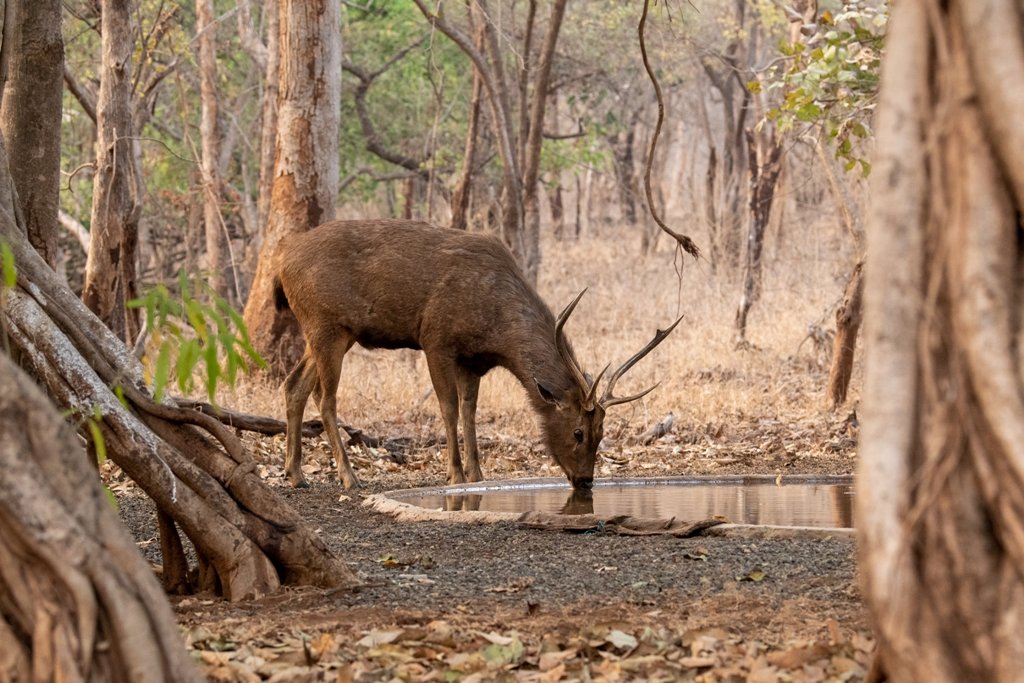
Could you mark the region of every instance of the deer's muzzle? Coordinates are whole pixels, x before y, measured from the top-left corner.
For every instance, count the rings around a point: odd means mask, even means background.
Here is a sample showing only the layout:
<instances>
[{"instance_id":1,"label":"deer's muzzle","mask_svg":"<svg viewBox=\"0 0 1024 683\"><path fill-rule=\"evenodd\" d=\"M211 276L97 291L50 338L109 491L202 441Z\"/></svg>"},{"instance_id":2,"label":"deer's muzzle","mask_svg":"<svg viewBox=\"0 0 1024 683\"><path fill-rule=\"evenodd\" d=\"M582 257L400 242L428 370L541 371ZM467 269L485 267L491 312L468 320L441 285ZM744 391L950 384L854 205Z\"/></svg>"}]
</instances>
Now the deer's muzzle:
<instances>
[{"instance_id":1,"label":"deer's muzzle","mask_svg":"<svg viewBox=\"0 0 1024 683\"><path fill-rule=\"evenodd\" d=\"M588 490L593 487L593 477L574 477L570 479L573 489L579 489Z\"/></svg>"}]
</instances>

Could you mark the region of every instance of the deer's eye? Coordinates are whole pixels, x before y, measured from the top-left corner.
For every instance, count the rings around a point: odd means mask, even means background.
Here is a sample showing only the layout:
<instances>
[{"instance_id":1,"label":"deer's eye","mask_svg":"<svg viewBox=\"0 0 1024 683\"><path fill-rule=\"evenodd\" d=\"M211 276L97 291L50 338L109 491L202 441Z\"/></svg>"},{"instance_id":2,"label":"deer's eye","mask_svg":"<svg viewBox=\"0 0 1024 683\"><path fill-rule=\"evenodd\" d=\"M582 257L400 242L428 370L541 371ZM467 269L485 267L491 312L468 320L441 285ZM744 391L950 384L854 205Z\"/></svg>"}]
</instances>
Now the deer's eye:
<instances>
[{"instance_id":1,"label":"deer's eye","mask_svg":"<svg viewBox=\"0 0 1024 683\"><path fill-rule=\"evenodd\" d=\"M577 428L574 432L574 436L576 440L578 443L582 443L584 438L584 434L582 430Z\"/></svg>"}]
</instances>

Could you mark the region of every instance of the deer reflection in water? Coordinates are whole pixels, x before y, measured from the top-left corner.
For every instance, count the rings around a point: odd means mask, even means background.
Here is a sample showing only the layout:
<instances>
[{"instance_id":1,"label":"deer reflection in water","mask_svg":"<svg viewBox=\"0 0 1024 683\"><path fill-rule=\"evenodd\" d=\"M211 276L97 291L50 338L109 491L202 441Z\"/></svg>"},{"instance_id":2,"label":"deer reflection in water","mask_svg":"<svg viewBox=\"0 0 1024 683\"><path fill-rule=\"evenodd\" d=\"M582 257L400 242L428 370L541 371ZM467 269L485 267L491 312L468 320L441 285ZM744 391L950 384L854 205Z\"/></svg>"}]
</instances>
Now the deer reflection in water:
<instances>
[{"instance_id":1,"label":"deer reflection in water","mask_svg":"<svg viewBox=\"0 0 1024 683\"><path fill-rule=\"evenodd\" d=\"M566 500L559 512L560 514L573 515L594 514L594 492L589 489L571 489L568 493ZM469 494L450 494L444 496L444 511L478 511L481 507L483 495L478 493ZM533 508L527 507L523 510Z\"/></svg>"},{"instance_id":2,"label":"deer reflection in water","mask_svg":"<svg viewBox=\"0 0 1024 683\"><path fill-rule=\"evenodd\" d=\"M561 514L573 515L594 514L594 492L590 489L573 489L570 493L565 503L561 509Z\"/></svg>"},{"instance_id":3,"label":"deer reflection in water","mask_svg":"<svg viewBox=\"0 0 1024 683\"><path fill-rule=\"evenodd\" d=\"M645 518L674 518L692 520L721 516L736 524L853 528L853 482L837 481L779 482L765 478L750 480L741 479L731 482L667 481L663 482L607 481L592 489L570 490L563 485L539 484L477 489L456 495L445 490L400 497L405 502L421 507L451 511L483 510L520 513L530 511L568 515L598 514L607 516L624 515Z\"/></svg>"},{"instance_id":4,"label":"deer reflection in water","mask_svg":"<svg viewBox=\"0 0 1024 683\"><path fill-rule=\"evenodd\" d=\"M445 495L445 500L444 511L476 511L480 509L482 498L482 494L458 494L456 495Z\"/></svg>"}]
</instances>

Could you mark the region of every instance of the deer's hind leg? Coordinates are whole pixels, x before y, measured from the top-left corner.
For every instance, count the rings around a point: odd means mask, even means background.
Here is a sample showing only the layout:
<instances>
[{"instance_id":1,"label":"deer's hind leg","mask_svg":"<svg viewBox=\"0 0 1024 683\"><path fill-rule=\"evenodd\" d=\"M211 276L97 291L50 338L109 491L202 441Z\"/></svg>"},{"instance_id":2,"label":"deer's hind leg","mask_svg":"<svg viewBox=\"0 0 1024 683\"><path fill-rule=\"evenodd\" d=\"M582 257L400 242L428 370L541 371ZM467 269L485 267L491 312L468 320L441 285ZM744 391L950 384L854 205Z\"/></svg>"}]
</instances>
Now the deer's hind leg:
<instances>
[{"instance_id":1,"label":"deer's hind leg","mask_svg":"<svg viewBox=\"0 0 1024 683\"><path fill-rule=\"evenodd\" d=\"M286 478L294 488L305 488L309 486L301 470L302 458L301 426L306 403L311 393L318 388L319 380L316 365L312 359L308 345L303 357L287 377L283 385L285 396L287 426L286 431L286 447L285 464Z\"/></svg>"},{"instance_id":2,"label":"deer's hind leg","mask_svg":"<svg viewBox=\"0 0 1024 683\"><path fill-rule=\"evenodd\" d=\"M337 411L337 393L344 356L354 343L354 337L340 332L334 339L320 340L312 348L318 349L313 355L319 377L319 407L326 434L335 458L337 476L346 489L358 487L360 483L352 468L338 428Z\"/></svg>"},{"instance_id":3,"label":"deer's hind leg","mask_svg":"<svg viewBox=\"0 0 1024 683\"><path fill-rule=\"evenodd\" d=\"M480 380L480 376L459 364L456 375L459 401L459 407L463 431L463 437L466 455L465 462L466 479L470 482L477 482L483 479L479 456L475 419Z\"/></svg>"}]
</instances>

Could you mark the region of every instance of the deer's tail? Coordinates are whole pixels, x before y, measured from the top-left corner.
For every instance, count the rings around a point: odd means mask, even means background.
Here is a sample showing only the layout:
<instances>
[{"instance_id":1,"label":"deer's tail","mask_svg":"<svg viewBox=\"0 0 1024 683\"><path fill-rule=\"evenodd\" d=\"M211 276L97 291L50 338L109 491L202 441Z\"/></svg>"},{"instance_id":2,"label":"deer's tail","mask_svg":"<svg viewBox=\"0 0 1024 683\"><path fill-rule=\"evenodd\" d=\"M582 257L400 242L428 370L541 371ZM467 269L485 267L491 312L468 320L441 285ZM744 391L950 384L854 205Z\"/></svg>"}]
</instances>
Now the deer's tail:
<instances>
[{"instance_id":1,"label":"deer's tail","mask_svg":"<svg viewBox=\"0 0 1024 683\"><path fill-rule=\"evenodd\" d=\"M290 308L289 303L280 279L275 276L273 280L274 303L277 311L282 311Z\"/></svg>"}]
</instances>

